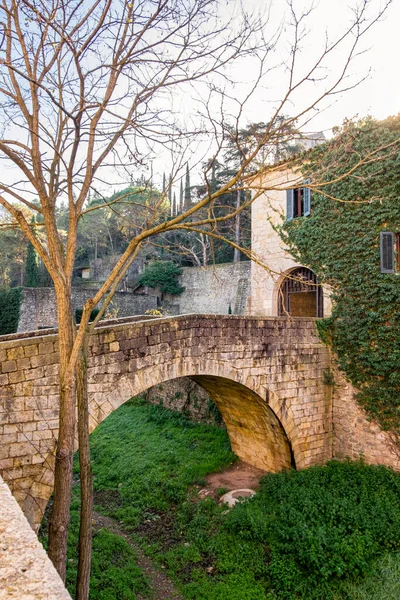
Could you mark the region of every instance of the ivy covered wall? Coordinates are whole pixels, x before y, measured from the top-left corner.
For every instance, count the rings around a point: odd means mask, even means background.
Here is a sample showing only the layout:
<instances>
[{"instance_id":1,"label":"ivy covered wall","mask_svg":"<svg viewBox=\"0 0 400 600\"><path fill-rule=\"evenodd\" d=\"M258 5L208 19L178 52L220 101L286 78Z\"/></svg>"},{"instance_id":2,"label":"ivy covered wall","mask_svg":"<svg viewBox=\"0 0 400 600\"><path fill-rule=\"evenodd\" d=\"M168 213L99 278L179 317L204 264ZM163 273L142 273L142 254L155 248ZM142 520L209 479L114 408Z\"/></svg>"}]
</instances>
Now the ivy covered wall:
<instances>
[{"instance_id":1,"label":"ivy covered wall","mask_svg":"<svg viewBox=\"0 0 400 600\"><path fill-rule=\"evenodd\" d=\"M340 367L352 383L359 389L358 400L372 418L384 428L400 435L400 270L392 274L380 272L380 231L400 232L400 115L381 122L368 119L358 123L348 122L337 132L334 140L308 153L306 166L302 166L303 173L311 178L311 216L296 218L282 226L280 233L298 260L316 272L321 282L332 286L334 305L332 316L319 322L320 335L331 344L338 357ZM346 176L351 168L355 170ZM365 163L359 167L360 160Z\"/></svg>"}]
</instances>

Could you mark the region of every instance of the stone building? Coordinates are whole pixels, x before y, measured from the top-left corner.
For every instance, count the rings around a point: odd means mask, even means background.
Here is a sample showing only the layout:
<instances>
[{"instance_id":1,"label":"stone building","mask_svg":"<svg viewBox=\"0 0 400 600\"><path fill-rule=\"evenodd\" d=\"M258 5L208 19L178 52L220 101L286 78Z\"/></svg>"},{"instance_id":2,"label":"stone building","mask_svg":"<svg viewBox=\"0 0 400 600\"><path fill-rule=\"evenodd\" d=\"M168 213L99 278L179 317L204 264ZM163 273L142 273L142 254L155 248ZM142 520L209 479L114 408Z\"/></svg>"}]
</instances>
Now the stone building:
<instances>
[{"instance_id":1,"label":"stone building","mask_svg":"<svg viewBox=\"0 0 400 600\"><path fill-rule=\"evenodd\" d=\"M331 311L330 293L328 288L319 284L316 274L308 268L296 261L285 246L277 230L285 221L295 218L307 218L311 212L312 196L306 181L289 169L283 167L275 169L263 179L254 182L254 188L262 188L266 190L255 199L252 206L252 250L255 255L267 268L253 261L251 267L251 293L246 312L256 316L280 316L325 317L330 315Z\"/></svg>"}]
</instances>

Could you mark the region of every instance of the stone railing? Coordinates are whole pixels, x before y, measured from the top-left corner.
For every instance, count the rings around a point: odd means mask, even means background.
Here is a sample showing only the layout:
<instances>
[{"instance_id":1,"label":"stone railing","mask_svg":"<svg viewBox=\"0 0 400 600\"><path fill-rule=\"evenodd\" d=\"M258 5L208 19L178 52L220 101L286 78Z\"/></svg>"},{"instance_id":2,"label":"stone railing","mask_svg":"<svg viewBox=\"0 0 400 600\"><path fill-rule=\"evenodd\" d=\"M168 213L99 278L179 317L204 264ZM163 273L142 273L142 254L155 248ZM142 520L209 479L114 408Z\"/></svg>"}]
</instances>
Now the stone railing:
<instances>
[{"instance_id":1,"label":"stone railing","mask_svg":"<svg viewBox=\"0 0 400 600\"><path fill-rule=\"evenodd\" d=\"M4 600L8 599L23 600L72 600L56 571L14 497L12 496L8 487L0 476L0 598Z\"/></svg>"}]
</instances>

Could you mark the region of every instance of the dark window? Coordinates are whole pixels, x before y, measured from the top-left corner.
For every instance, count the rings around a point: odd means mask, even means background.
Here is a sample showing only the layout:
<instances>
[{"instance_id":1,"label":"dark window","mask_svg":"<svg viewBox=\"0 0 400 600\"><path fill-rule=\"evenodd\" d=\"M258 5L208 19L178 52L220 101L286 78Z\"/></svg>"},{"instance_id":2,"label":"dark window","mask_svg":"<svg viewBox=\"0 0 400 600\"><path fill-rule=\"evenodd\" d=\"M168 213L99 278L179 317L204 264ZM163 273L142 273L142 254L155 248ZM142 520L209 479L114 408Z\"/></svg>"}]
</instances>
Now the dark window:
<instances>
[{"instance_id":1,"label":"dark window","mask_svg":"<svg viewBox=\"0 0 400 600\"><path fill-rule=\"evenodd\" d=\"M307 216L311 215L311 195L309 187L300 187L291 190L287 190L286 195L287 201L286 220L290 220L296 217ZM306 179L305 183L307 184L311 181Z\"/></svg>"},{"instance_id":2,"label":"dark window","mask_svg":"<svg viewBox=\"0 0 400 600\"><path fill-rule=\"evenodd\" d=\"M395 273L395 254L394 250L395 240L395 236L393 232L380 232L380 267L381 273ZM397 255L398 258L398 252Z\"/></svg>"}]
</instances>

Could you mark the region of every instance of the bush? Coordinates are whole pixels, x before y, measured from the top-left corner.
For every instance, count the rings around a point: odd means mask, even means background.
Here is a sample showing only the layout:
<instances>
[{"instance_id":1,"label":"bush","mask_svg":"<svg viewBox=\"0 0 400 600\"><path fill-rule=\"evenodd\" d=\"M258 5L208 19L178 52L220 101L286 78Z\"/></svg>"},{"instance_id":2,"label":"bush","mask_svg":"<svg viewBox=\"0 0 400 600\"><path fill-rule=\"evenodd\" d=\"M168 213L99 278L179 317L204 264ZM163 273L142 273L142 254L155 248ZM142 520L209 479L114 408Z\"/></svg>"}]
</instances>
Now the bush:
<instances>
[{"instance_id":1,"label":"bush","mask_svg":"<svg viewBox=\"0 0 400 600\"><path fill-rule=\"evenodd\" d=\"M225 528L242 539L265 544L269 549L271 558L266 572L273 588L280 598L329 598L329 590L334 589L334 582L349 578L363 577L369 573L376 558L388 551L400 551L400 476L392 471L383 467L368 466L360 462L340 462L332 461L325 466L271 475L264 478L260 492L252 499L234 509L226 519Z\"/></svg>"},{"instance_id":2,"label":"bush","mask_svg":"<svg viewBox=\"0 0 400 600\"><path fill-rule=\"evenodd\" d=\"M174 295L181 294L185 288L179 285L178 278L182 272L182 268L171 261L155 261L146 266L144 273L140 277L137 283L139 285L148 286L152 288L159 288L162 293L166 293Z\"/></svg>"},{"instance_id":3,"label":"bush","mask_svg":"<svg viewBox=\"0 0 400 600\"><path fill-rule=\"evenodd\" d=\"M79 324L81 321L82 316L83 312L83 309L76 309L75 312L75 320L76 324ZM99 309L96 308L91 311L90 317L89 321L93 321L95 319L99 312Z\"/></svg>"},{"instance_id":4,"label":"bush","mask_svg":"<svg viewBox=\"0 0 400 600\"><path fill-rule=\"evenodd\" d=\"M0 335L5 335L17 332L20 313L20 306L23 298L22 291L22 287L14 288L0 292Z\"/></svg>"}]
</instances>

